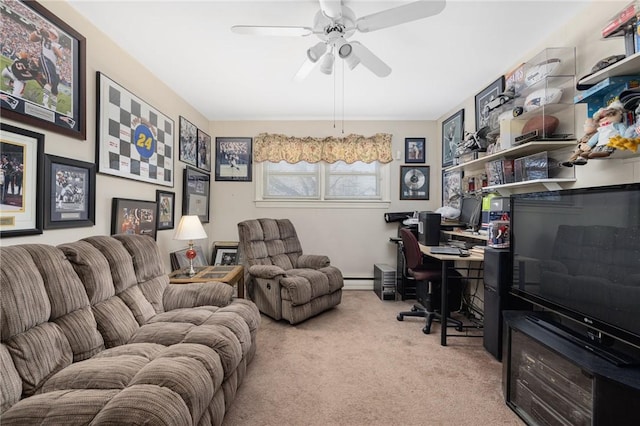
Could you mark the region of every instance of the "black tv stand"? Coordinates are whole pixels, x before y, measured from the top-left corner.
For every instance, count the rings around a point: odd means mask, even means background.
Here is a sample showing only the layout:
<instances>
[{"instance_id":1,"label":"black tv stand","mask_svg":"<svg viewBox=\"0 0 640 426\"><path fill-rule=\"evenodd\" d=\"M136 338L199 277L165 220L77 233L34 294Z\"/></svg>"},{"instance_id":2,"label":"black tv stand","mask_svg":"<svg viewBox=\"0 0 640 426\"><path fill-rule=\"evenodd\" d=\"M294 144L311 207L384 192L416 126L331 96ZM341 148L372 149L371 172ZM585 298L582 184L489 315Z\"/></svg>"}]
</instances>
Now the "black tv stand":
<instances>
[{"instance_id":1,"label":"black tv stand","mask_svg":"<svg viewBox=\"0 0 640 426\"><path fill-rule=\"evenodd\" d=\"M606 358L610 356L609 347L605 352L605 357L595 354L592 342L589 349L585 345L584 338L576 337L574 332L565 330L566 326L555 322L553 317L546 312L520 311L503 311L505 328L503 351L503 389L506 404L529 425L565 424L599 426L636 426L640 424L640 412L637 408L640 403L640 367L627 363L625 358L614 352L613 362Z\"/></svg>"},{"instance_id":2,"label":"black tv stand","mask_svg":"<svg viewBox=\"0 0 640 426\"><path fill-rule=\"evenodd\" d=\"M605 348L595 343L589 341L584 337L571 330L554 323L533 315L527 315L526 319L579 346L602 358L618 367L631 367L640 365L639 361L615 350L610 348Z\"/></svg>"}]
</instances>

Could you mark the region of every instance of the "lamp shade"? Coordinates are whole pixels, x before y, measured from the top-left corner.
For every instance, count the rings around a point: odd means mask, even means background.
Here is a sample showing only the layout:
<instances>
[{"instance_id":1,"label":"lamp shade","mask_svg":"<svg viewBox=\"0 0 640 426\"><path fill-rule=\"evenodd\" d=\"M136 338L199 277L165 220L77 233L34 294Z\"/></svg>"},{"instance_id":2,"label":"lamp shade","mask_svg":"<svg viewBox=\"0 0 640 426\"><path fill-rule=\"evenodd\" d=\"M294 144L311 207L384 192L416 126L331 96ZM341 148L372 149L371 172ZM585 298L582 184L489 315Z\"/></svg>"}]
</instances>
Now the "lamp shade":
<instances>
[{"instance_id":1,"label":"lamp shade","mask_svg":"<svg viewBox=\"0 0 640 426\"><path fill-rule=\"evenodd\" d=\"M317 44L312 47L308 49L307 54L308 59L312 62L315 63L324 55L327 49L327 44L323 42L318 42Z\"/></svg>"},{"instance_id":2,"label":"lamp shade","mask_svg":"<svg viewBox=\"0 0 640 426\"><path fill-rule=\"evenodd\" d=\"M328 75L332 74L334 62L334 55L331 51L324 56L324 58L321 64L321 72Z\"/></svg>"},{"instance_id":3,"label":"lamp shade","mask_svg":"<svg viewBox=\"0 0 640 426\"><path fill-rule=\"evenodd\" d=\"M208 237L204 229L198 216L196 215L184 215L181 219L174 235L174 239L179 240L187 240L204 239Z\"/></svg>"}]
</instances>

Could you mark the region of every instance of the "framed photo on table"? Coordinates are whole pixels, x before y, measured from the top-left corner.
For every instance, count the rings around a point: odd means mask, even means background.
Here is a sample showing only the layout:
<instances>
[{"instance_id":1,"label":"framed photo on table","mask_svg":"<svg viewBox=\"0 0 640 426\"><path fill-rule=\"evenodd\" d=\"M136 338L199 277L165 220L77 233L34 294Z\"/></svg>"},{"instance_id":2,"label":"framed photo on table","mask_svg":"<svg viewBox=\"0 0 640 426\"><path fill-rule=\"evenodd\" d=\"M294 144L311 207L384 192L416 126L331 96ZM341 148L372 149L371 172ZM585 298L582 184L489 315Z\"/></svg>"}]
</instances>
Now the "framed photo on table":
<instances>
[{"instance_id":1,"label":"framed photo on table","mask_svg":"<svg viewBox=\"0 0 640 426\"><path fill-rule=\"evenodd\" d=\"M193 167L187 166L184 171L183 186L183 202L182 215L197 215L202 223L209 223L210 201L210 175L199 170Z\"/></svg>"},{"instance_id":2,"label":"framed photo on table","mask_svg":"<svg viewBox=\"0 0 640 426\"><path fill-rule=\"evenodd\" d=\"M197 131L197 167L208 172L212 171L211 170L211 137L206 133L199 129Z\"/></svg>"},{"instance_id":3,"label":"framed photo on table","mask_svg":"<svg viewBox=\"0 0 640 426\"><path fill-rule=\"evenodd\" d=\"M103 74L98 71L97 76L98 98L98 134L96 150L97 156L98 172L119 177L165 186L173 187L174 177L174 148L175 126L173 120Z\"/></svg>"},{"instance_id":4,"label":"framed photo on table","mask_svg":"<svg viewBox=\"0 0 640 426\"><path fill-rule=\"evenodd\" d=\"M96 175L95 164L47 154L45 158L45 218L44 229L51 229L83 227L93 226L95 222Z\"/></svg>"},{"instance_id":5,"label":"framed photo on table","mask_svg":"<svg viewBox=\"0 0 640 426\"><path fill-rule=\"evenodd\" d=\"M405 163L426 163L426 138L405 138Z\"/></svg>"},{"instance_id":6,"label":"framed photo on table","mask_svg":"<svg viewBox=\"0 0 640 426\"><path fill-rule=\"evenodd\" d=\"M215 242L213 248L211 260L211 265L238 265L238 260L237 256L238 252L238 242Z\"/></svg>"},{"instance_id":7,"label":"framed photo on table","mask_svg":"<svg viewBox=\"0 0 640 426\"><path fill-rule=\"evenodd\" d=\"M410 166L402 165L400 168L400 200L429 200L429 176L430 166Z\"/></svg>"},{"instance_id":8,"label":"framed photo on table","mask_svg":"<svg viewBox=\"0 0 640 426\"><path fill-rule=\"evenodd\" d=\"M252 138L246 137L216 137L216 144L215 181L238 181L251 182L252 178Z\"/></svg>"},{"instance_id":9,"label":"framed photo on table","mask_svg":"<svg viewBox=\"0 0 640 426\"><path fill-rule=\"evenodd\" d=\"M476 95L475 96L475 106L476 132L483 128L490 125L490 112L484 108L489 102L498 97L504 90L504 83L505 81L504 76L500 76L500 77Z\"/></svg>"},{"instance_id":10,"label":"framed photo on table","mask_svg":"<svg viewBox=\"0 0 640 426\"><path fill-rule=\"evenodd\" d=\"M179 160L193 166L197 166L197 146L198 144L197 127L184 117L180 115L179 120L180 129L179 132L180 135L179 140Z\"/></svg>"},{"instance_id":11,"label":"framed photo on table","mask_svg":"<svg viewBox=\"0 0 640 426\"><path fill-rule=\"evenodd\" d=\"M452 166L457 153L458 146L462 140L464 132L464 109L463 108L442 122L442 167Z\"/></svg>"},{"instance_id":12,"label":"framed photo on table","mask_svg":"<svg viewBox=\"0 0 640 426\"><path fill-rule=\"evenodd\" d=\"M3 59L2 68L11 70L15 79L0 79L0 103L3 116L23 123L82 140L86 140L86 41L84 37L36 1L16 1L9 2L2 1L3 44L16 52L12 59ZM55 60L40 60L44 47L60 54L55 54Z\"/></svg>"},{"instance_id":13,"label":"framed photo on table","mask_svg":"<svg viewBox=\"0 0 640 426\"><path fill-rule=\"evenodd\" d=\"M113 198L112 203L112 213L111 234L131 234L148 235L156 239L156 225L157 205L154 201L149 201L119 198Z\"/></svg>"},{"instance_id":14,"label":"framed photo on table","mask_svg":"<svg viewBox=\"0 0 640 426\"><path fill-rule=\"evenodd\" d=\"M173 192L161 190L156 190L156 203L158 208L157 223L156 230L165 230L174 229L175 205L175 193Z\"/></svg>"},{"instance_id":15,"label":"framed photo on table","mask_svg":"<svg viewBox=\"0 0 640 426\"><path fill-rule=\"evenodd\" d=\"M190 266L190 262L186 255L186 253L189 248L184 248L170 253L170 259L172 270L176 270L188 268ZM207 266L206 258L203 251L202 247L198 245L194 245L193 248L196 253L196 256L193 260L193 267L200 267Z\"/></svg>"},{"instance_id":16,"label":"framed photo on table","mask_svg":"<svg viewBox=\"0 0 640 426\"><path fill-rule=\"evenodd\" d=\"M44 167L44 135L3 123L1 123L0 132L0 238L41 234L43 229Z\"/></svg>"}]
</instances>

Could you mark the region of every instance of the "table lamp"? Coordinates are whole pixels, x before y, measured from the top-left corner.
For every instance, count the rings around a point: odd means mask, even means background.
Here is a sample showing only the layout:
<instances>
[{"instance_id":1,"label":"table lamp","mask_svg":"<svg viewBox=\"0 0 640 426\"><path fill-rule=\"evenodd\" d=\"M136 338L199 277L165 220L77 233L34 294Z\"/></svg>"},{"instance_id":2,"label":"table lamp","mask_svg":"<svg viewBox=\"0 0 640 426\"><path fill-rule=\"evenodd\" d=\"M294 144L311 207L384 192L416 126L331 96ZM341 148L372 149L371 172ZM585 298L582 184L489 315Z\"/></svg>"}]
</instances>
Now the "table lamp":
<instances>
[{"instance_id":1,"label":"table lamp","mask_svg":"<svg viewBox=\"0 0 640 426\"><path fill-rule=\"evenodd\" d=\"M193 240L198 239L204 239L208 237L197 215L186 215L182 217L174 235L174 239L179 240L188 240L189 247L185 254L189 261L189 268L188 273L190 277L196 274L193 265L193 259L197 256L196 252L193 248Z\"/></svg>"}]
</instances>

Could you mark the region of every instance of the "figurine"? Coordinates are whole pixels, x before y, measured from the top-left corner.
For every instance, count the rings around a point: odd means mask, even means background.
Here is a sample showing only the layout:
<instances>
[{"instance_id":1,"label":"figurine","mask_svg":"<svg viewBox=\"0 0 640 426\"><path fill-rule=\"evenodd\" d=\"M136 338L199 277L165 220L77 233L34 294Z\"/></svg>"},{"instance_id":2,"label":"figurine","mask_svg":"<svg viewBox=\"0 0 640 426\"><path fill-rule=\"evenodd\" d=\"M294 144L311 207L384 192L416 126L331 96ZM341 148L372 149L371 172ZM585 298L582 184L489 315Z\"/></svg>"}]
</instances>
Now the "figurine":
<instances>
[{"instance_id":1,"label":"figurine","mask_svg":"<svg viewBox=\"0 0 640 426\"><path fill-rule=\"evenodd\" d=\"M614 148L624 150L630 150L634 152L638 152L638 145L640 145L640 102L636 108L634 112L635 116L635 123L629 127L623 136L615 136L610 140L609 145Z\"/></svg>"},{"instance_id":2,"label":"figurine","mask_svg":"<svg viewBox=\"0 0 640 426\"><path fill-rule=\"evenodd\" d=\"M584 125L584 135L578 140L578 144L576 148L573 152L571 156L567 161L560 163L566 167L573 167L574 163L581 155L590 152L591 148L588 143L592 136L597 133L597 125L596 121L592 118L586 118Z\"/></svg>"},{"instance_id":3,"label":"figurine","mask_svg":"<svg viewBox=\"0 0 640 426\"><path fill-rule=\"evenodd\" d=\"M593 135L587 143L591 150L580 155L573 163L575 165L583 165L587 163L588 159L609 157L616 149L608 145L609 142L612 137L623 135L626 130L626 125L622 122L625 110L620 101L615 101L608 106L600 109L594 114L593 118L598 124L598 128L597 133Z\"/></svg>"}]
</instances>

